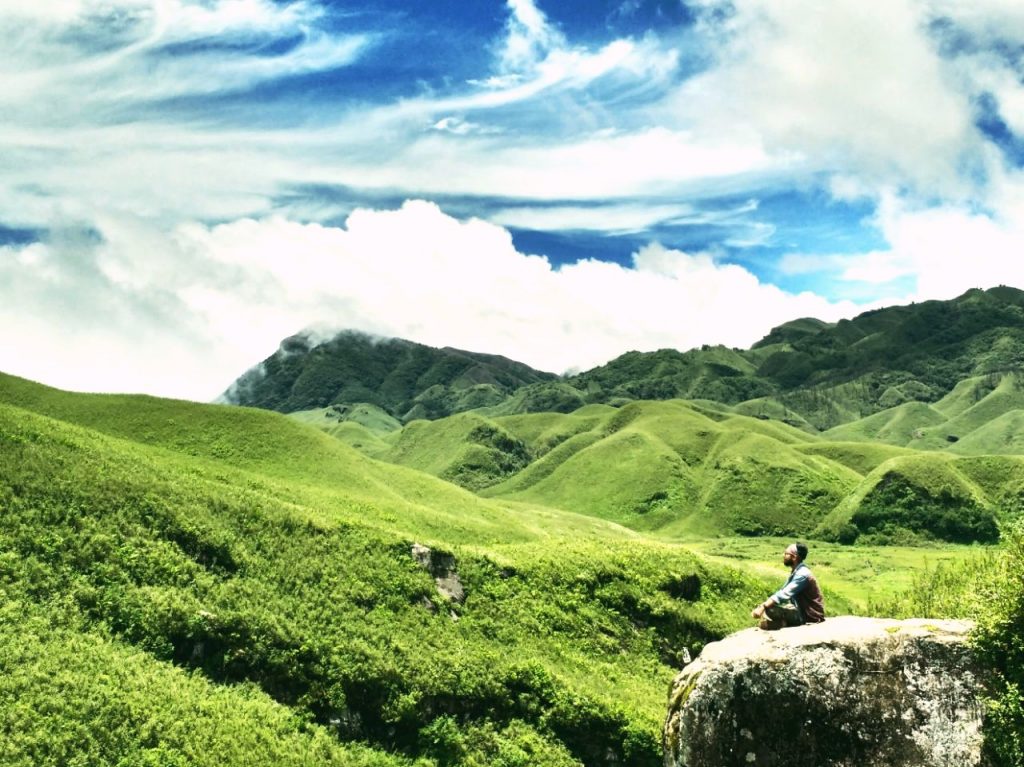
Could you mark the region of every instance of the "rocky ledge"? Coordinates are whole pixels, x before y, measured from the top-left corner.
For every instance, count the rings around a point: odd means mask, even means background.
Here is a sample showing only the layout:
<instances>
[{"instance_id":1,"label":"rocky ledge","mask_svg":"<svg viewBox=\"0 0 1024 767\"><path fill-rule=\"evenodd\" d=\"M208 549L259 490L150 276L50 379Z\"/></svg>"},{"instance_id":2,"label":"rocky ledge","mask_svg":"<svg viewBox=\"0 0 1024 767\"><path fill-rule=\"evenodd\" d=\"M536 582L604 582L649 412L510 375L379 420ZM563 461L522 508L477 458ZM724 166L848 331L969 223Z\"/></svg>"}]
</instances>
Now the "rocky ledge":
<instances>
[{"instance_id":1,"label":"rocky ledge","mask_svg":"<svg viewBox=\"0 0 1024 767\"><path fill-rule=\"evenodd\" d=\"M838 616L819 624L768 632L751 628L709 645L676 678L671 689L664 738L666 767L775 767L974 767L981 764L983 706L979 674L965 641L972 624L964 621L893 620Z\"/></svg>"}]
</instances>

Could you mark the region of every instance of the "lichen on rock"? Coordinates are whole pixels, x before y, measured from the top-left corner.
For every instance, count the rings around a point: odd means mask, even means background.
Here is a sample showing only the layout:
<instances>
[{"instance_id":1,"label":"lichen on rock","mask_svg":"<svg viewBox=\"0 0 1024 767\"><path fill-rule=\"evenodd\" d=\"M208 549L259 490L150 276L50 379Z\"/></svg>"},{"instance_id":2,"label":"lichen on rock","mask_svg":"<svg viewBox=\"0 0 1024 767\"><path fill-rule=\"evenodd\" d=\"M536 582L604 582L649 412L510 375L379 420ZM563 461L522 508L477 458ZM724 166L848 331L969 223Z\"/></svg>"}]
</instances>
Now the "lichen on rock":
<instances>
[{"instance_id":1,"label":"lichen on rock","mask_svg":"<svg viewBox=\"0 0 1024 767\"><path fill-rule=\"evenodd\" d=\"M743 765L802 767L969 767L981 764L983 708L979 672L964 641L972 624L964 621L890 620L840 616L822 623L772 632L750 629L709 645L676 678L670 692L664 739L666 767L727 767Z\"/></svg>"}]
</instances>

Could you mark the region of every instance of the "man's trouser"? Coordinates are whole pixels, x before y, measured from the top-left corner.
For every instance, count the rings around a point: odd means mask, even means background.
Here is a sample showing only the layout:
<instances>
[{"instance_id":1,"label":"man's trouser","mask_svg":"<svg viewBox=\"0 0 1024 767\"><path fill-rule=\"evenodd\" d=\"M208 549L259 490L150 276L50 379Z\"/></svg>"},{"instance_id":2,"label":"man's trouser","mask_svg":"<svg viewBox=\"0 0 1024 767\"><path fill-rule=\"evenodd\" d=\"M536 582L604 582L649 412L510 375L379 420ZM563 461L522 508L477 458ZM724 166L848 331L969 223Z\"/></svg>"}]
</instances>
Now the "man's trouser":
<instances>
[{"instance_id":1,"label":"man's trouser","mask_svg":"<svg viewBox=\"0 0 1024 767\"><path fill-rule=\"evenodd\" d=\"M776 630L788 627L797 626L802 624L799 612L795 604L790 603L779 605L774 604L766 610L759 623L759 627L764 630Z\"/></svg>"}]
</instances>

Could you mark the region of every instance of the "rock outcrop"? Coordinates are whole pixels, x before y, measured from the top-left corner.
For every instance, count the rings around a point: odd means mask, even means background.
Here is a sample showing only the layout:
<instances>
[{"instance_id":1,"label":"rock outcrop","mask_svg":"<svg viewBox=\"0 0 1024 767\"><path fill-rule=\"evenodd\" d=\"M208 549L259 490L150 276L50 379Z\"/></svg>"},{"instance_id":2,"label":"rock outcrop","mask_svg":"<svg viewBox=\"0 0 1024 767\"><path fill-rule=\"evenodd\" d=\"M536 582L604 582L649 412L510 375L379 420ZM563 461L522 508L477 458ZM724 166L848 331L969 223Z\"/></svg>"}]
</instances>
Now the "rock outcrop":
<instances>
[{"instance_id":1,"label":"rock outcrop","mask_svg":"<svg viewBox=\"0 0 1024 767\"><path fill-rule=\"evenodd\" d=\"M971 624L964 621L896 620L838 617L823 623L769 632L751 628L706 646L696 660L684 668L672 685L664 733L665 767L782 767L972 767L981 764L983 705L979 697L981 682L965 640Z\"/></svg>"},{"instance_id":2,"label":"rock outcrop","mask_svg":"<svg viewBox=\"0 0 1024 767\"><path fill-rule=\"evenodd\" d=\"M435 551L419 543L412 543L411 554L418 565L432 574L438 591L449 601L461 604L465 598L464 588L456 569L455 557L445 552Z\"/></svg>"}]
</instances>

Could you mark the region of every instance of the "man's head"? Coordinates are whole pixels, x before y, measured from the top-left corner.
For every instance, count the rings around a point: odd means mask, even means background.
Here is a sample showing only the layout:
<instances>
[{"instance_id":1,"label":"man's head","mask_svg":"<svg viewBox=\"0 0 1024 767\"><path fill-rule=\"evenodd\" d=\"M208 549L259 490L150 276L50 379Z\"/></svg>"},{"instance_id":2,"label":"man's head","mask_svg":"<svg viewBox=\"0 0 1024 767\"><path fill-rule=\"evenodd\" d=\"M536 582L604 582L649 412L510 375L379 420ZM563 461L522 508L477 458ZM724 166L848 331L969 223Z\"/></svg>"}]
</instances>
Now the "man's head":
<instances>
[{"instance_id":1,"label":"man's head","mask_svg":"<svg viewBox=\"0 0 1024 767\"><path fill-rule=\"evenodd\" d=\"M806 558L808 551L808 547L799 541L788 546L784 552L783 561L786 566L794 567Z\"/></svg>"}]
</instances>

